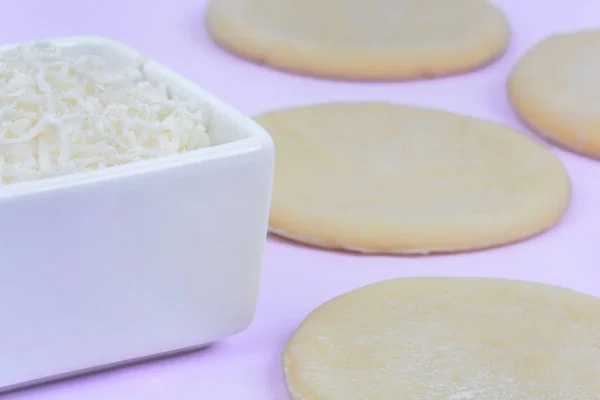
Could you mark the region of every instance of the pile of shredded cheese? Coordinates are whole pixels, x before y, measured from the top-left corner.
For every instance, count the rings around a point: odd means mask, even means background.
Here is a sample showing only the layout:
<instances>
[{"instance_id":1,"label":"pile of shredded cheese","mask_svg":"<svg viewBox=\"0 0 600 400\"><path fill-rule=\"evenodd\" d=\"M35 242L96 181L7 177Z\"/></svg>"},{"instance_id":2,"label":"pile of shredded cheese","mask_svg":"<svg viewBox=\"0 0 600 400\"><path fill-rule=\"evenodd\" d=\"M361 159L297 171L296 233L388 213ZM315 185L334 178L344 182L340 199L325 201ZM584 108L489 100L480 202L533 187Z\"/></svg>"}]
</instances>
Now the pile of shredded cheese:
<instances>
[{"instance_id":1,"label":"pile of shredded cheese","mask_svg":"<svg viewBox=\"0 0 600 400\"><path fill-rule=\"evenodd\" d=\"M0 55L0 185L108 167L196 149L211 145L206 129L208 117L206 105L193 103L181 97L174 96L166 85L149 81L145 76L142 62L116 68L97 55L91 54L72 56L64 49L45 43L27 43Z\"/></svg>"}]
</instances>

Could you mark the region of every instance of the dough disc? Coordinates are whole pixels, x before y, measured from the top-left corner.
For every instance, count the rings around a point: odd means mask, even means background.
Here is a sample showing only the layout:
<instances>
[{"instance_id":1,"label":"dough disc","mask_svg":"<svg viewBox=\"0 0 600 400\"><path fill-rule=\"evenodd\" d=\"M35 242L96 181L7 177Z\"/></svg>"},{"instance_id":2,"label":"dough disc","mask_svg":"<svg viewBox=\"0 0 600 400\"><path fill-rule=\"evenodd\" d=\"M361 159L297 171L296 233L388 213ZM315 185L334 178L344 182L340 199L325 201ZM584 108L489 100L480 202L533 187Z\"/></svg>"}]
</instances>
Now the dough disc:
<instances>
[{"instance_id":1,"label":"dough disc","mask_svg":"<svg viewBox=\"0 0 600 400\"><path fill-rule=\"evenodd\" d=\"M332 78L368 80L395 80L454 74L474 69L490 63L504 53L510 38L510 29L504 14L485 0L240 0L214 0L208 7L205 20L208 32L219 45L237 55L275 68L306 74Z\"/></svg>"},{"instance_id":2,"label":"dough disc","mask_svg":"<svg viewBox=\"0 0 600 400\"><path fill-rule=\"evenodd\" d=\"M539 134L568 149L600 160L600 55L597 51L600 47L600 30L554 35L542 41L527 52L513 69L508 82L508 90L511 103L523 121Z\"/></svg>"},{"instance_id":3,"label":"dough disc","mask_svg":"<svg viewBox=\"0 0 600 400\"><path fill-rule=\"evenodd\" d=\"M309 315L291 339L283 352L283 364L288 388L294 400L481 400L597 400L600 393L600 299L563 288L540 284L496 279L474 278L413 278L385 281L353 291L329 301Z\"/></svg>"},{"instance_id":4,"label":"dough disc","mask_svg":"<svg viewBox=\"0 0 600 400\"><path fill-rule=\"evenodd\" d=\"M552 152L509 128L476 119L440 111L381 103L341 103L294 108L265 114L255 118L273 137L276 154L275 177L270 219L270 231L285 237L319 247L377 253L421 253L461 251L495 246L524 239L550 228L563 216L570 200L570 181L562 165Z\"/></svg>"}]
</instances>

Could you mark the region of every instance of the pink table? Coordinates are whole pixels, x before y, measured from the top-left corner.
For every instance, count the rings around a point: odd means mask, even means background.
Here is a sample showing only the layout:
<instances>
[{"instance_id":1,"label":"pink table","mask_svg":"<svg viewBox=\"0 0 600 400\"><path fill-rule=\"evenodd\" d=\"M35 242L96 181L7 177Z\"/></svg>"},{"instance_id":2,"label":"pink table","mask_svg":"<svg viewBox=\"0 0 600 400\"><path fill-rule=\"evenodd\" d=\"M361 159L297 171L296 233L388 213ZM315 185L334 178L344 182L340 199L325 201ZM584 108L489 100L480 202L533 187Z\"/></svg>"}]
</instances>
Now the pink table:
<instances>
[{"instance_id":1,"label":"pink table","mask_svg":"<svg viewBox=\"0 0 600 400\"><path fill-rule=\"evenodd\" d=\"M535 239L505 248L462 255L415 257L358 256L310 249L270 238L266 251L261 294L255 321L246 332L195 353L76 379L7 395L5 400L140 400L159 399L288 400L279 365L280 353L288 337L308 312L331 297L360 286L391 277L444 275L506 277L560 284L600 296L600 163L557 150L573 179L574 197L569 214L556 229ZM207 38L202 27L204 0L22 0L6 2L0 17L0 42L10 43L29 39L76 34L100 34L128 43L169 66L249 114L292 105L333 100L386 100L438 107L501 122L523 129L515 119L505 99L504 84L509 70L519 55L543 36L558 31L599 26L600 3L583 0L497 0L510 18L515 33L510 52L494 66L467 76L413 83L381 84L340 83L304 78L273 71L239 60L217 49Z\"/></svg>"}]
</instances>

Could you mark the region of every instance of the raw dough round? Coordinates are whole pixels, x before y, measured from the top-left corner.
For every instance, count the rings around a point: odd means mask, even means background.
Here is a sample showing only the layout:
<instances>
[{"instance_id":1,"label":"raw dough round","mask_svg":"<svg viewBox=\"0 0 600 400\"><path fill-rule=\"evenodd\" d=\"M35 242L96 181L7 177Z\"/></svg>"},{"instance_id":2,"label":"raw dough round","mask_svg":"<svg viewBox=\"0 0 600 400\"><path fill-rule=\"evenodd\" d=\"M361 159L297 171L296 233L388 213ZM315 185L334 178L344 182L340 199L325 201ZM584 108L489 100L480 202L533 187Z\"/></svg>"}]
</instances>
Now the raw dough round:
<instances>
[{"instance_id":1,"label":"raw dough round","mask_svg":"<svg viewBox=\"0 0 600 400\"><path fill-rule=\"evenodd\" d=\"M591 157L600 158L600 52L600 30L555 35L544 40L528 51L513 69L508 84L508 90L511 103L524 122L541 135L566 148Z\"/></svg>"},{"instance_id":2,"label":"raw dough round","mask_svg":"<svg viewBox=\"0 0 600 400\"><path fill-rule=\"evenodd\" d=\"M385 281L356 290L336 298L321 306L307 317L285 348L282 359L287 385L294 400L534 400L597 400L600 393L600 299L563 288L542 284L496 279L474 278L413 278Z\"/></svg>"},{"instance_id":3,"label":"raw dough round","mask_svg":"<svg viewBox=\"0 0 600 400\"><path fill-rule=\"evenodd\" d=\"M266 114L255 118L273 137L276 154L274 190L270 218L270 231L295 240L320 247L379 253L422 253L467 250L499 245L529 237L552 227L563 216L570 199L570 183L564 167L551 151L507 127L447 112L381 103L342 103L295 108Z\"/></svg>"},{"instance_id":4,"label":"raw dough round","mask_svg":"<svg viewBox=\"0 0 600 400\"><path fill-rule=\"evenodd\" d=\"M475 69L491 62L503 54L510 40L510 28L502 12L485 0L244 0L213 0L206 12L207 31L220 46L242 57L280 69L305 74L333 78L367 80L397 80L454 74Z\"/></svg>"}]
</instances>

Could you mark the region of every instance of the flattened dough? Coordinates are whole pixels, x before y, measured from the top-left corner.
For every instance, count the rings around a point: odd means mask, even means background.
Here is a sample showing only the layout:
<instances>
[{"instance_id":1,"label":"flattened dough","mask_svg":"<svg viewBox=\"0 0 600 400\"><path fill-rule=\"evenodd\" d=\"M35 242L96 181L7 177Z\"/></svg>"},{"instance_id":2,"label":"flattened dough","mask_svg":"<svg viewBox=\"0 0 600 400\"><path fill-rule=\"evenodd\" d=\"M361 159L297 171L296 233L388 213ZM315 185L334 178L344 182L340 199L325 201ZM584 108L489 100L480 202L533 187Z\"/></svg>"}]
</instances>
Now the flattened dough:
<instances>
[{"instance_id":1,"label":"flattened dough","mask_svg":"<svg viewBox=\"0 0 600 400\"><path fill-rule=\"evenodd\" d=\"M570 182L562 164L551 151L509 128L459 115L433 110L382 103L340 103L296 108L264 114L255 119L273 136L276 154L274 190L270 218L271 231L288 238L320 247L377 253L416 253L445 252L483 248L516 241L549 229L562 217L570 200Z\"/></svg>"},{"instance_id":2,"label":"flattened dough","mask_svg":"<svg viewBox=\"0 0 600 400\"><path fill-rule=\"evenodd\" d=\"M600 395L600 299L563 288L527 282L479 278L414 278L385 281L350 292L324 304L307 317L285 348L282 359L287 384L293 400L597 400Z\"/></svg>"},{"instance_id":3,"label":"flattened dough","mask_svg":"<svg viewBox=\"0 0 600 400\"><path fill-rule=\"evenodd\" d=\"M600 160L600 52L600 30L554 35L542 41L527 52L513 69L508 82L508 90L511 103L523 121L539 134L568 149Z\"/></svg>"},{"instance_id":4,"label":"flattened dough","mask_svg":"<svg viewBox=\"0 0 600 400\"><path fill-rule=\"evenodd\" d=\"M206 26L209 33L220 46L244 58L280 69L298 73L332 78L366 80L397 80L454 74L475 69L491 62L503 54L510 40L510 28L502 12L485 0L243 0L213 0L206 12Z\"/></svg>"}]
</instances>

